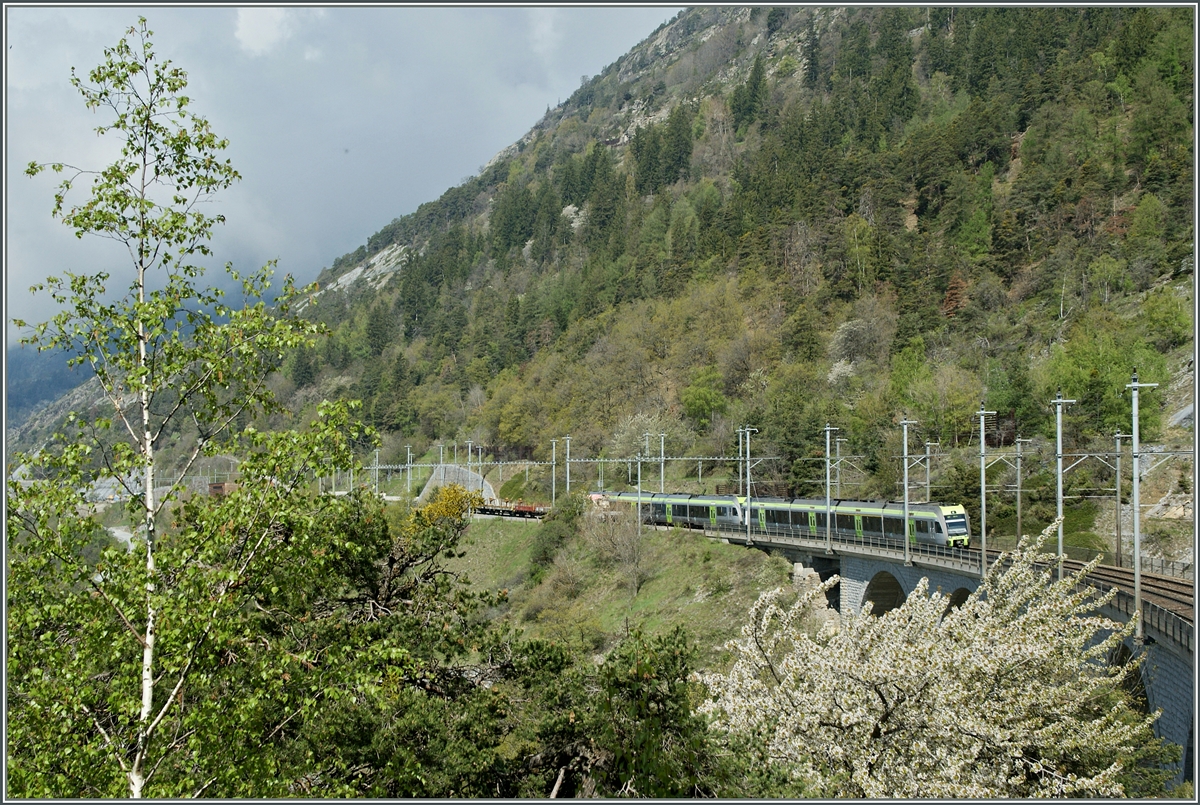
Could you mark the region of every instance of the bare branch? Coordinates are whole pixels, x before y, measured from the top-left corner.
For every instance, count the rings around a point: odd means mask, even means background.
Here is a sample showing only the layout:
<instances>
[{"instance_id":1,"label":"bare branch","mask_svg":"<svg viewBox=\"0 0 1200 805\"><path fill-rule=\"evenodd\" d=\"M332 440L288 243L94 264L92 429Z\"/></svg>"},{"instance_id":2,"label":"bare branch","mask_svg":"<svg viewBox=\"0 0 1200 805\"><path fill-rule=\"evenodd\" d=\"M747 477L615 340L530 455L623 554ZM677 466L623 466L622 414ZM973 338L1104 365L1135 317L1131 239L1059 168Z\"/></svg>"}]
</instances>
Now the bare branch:
<instances>
[{"instance_id":1,"label":"bare branch","mask_svg":"<svg viewBox=\"0 0 1200 805\"><path fill-rule=\"evenodd\" d=\"M118 616L141 645L144 649L147 645L145 639L135 628L123 612L99 585L94 580L88 580L91 586L109 605Z\"/></svg>"}]
</instances>

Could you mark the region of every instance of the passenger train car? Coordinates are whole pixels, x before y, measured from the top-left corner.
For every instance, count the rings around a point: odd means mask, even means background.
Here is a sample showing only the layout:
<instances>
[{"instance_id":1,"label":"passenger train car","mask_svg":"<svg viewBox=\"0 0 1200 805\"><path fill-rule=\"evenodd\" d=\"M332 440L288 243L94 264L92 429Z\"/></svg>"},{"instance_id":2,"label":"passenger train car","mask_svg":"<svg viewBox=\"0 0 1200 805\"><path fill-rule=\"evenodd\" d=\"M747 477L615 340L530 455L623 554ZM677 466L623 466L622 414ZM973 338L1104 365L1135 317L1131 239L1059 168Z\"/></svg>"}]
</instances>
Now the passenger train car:
<instances>
[{"instance_id":1,"label":"passenger train car","mask_svg":"<svg viewBox=\"0 0 1200 805\"><path fill-rule=\"evenodd\" d=\"M745 497L677 494L641 493L644 522L695 528L743 529L747 527ZM824 539L826 532L826 507L824 499L753 498L750 502L751 533L775 534ZM834 500L831 505L833 536L839 539L903 542L903 502ZM909 503L908 538L914 543L967 548L970 543L970 529L966 511L963 506L926 503ZM637 492L605 493L610 502L627 502L636 508L639 497Z\"/></svg>"}]
</instances>

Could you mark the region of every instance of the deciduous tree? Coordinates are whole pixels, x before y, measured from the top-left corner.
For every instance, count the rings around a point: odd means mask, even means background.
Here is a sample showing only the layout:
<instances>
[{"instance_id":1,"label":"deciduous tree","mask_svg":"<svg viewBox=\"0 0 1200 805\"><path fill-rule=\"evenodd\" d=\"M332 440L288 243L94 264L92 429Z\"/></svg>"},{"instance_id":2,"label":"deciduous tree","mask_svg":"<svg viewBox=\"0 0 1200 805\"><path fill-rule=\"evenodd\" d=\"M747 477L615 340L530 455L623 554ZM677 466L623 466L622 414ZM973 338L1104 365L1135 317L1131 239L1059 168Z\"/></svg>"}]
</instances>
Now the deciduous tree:
<instances>
[{"instance_id":1,"label":"deciduous tree","mask_svg":"<svg viewBox=\"0 0 1200 805\"><path fill-rule=\"evenodd\" d=\"M125 296L110 301L107 272L52 277L35 287L64 307L51 321L36 325L25 342L66 351L93 368L103 393L101 408L71 416L61 436L37 455L17 458L38 471L39 481L8 484L9 610L9 793L26 796L198 795L207 787L198 736L206 733L189 696L195 678L230 634L226 629L267 564L325 503L308 495L312 467L349 467L352 428L345 406L325 406L313 430L262 435L248 423L280 408L265 381L288 353L311 344L320 327L296 317L290 305L301 292L287 279L271 310L265 305L272 265L244 276L226 266L246 300L239 307L224 303L222 290L198 286L213 227L224 218L203 213L204 203L241 177L221 154L227 144L190 108L186 72L156 57L145 18L138 21L85 79L71 75L88 108L112 114L96 131L119 139L122 154L98 172L58 163L30 163L27 174L68 173L55 195L53 213L76 233L117 241L129 254L131 279ZM230 446L242 452L241 489L224 500L198 504L188 523L178 517L182 478L197 459ZM122 487L132 539L130 551L109 548L96 566L81 560L82 548L99 527L90 487L103 479ZM194 447L166 478L162 462L173 436L188 430ZM77 206L66 206L73 183L91 177L91 195Z\"/></svg>"}]
</instances>

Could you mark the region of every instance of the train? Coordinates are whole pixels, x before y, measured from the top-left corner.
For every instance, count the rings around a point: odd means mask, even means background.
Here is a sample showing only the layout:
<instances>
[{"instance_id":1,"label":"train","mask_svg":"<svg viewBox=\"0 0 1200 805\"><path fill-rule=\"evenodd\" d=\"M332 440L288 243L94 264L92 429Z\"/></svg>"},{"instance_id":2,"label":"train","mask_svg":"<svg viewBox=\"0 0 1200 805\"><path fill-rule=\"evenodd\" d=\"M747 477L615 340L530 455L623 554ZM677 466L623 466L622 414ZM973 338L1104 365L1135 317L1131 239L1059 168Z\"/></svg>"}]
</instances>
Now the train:
<instances>
[{"instance_id":1,"label":"train","mask_svg":"<svg viewBox=\"0 0 1200 805\"><path fill-rule=\"evenodd\" d=\"M497 501L493 500L475 508L475 513L487 515L531 519L541 519L551 511L552 507L525 503L521 501Z\"/></svg>"},{"instance_id":2,"label":"train","mask_svg":"<svg viewBox=\"0 0 1200 805\"><path fill-rule=\"evenodd\" d=\"M745 497L737 496L620 492L607 492L600 497L610 502L630 503L635 510L640 500L644 521L652 524L693 528L709 528L729 531L746 529L749 514L751 533L774 534L821 539L826 537L826 503L824 499L752 498L747 506ZM903 544L903 502L878 500L868 501L837 499L831 501L832 535L839 539ZM971 547L970 523L965 509L962 505L929 503L909 503L908 537L911 543L961 548Z\"/></svg>"}]
</instances>

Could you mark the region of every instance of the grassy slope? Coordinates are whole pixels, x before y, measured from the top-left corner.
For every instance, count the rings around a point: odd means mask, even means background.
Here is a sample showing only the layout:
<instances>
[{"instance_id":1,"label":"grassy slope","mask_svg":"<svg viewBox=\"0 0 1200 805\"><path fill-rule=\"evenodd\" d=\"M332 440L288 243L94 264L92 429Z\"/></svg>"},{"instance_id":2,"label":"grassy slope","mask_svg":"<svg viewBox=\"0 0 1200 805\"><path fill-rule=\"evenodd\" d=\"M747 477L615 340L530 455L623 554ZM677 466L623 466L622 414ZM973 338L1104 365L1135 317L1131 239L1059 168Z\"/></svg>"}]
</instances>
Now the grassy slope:
<instances>
[{"instance_id":1,"label":"grassy slope","mask_svg":"<svg viewBox=\"0 0 1200 805\"><path fill-rule=\"evenodd\" d=\"M698 533L680 530L647 532L643 565L652 574L635 596L621 568L607 566L582 537L572 537L559 551L553 566L542 573L530 572L537 523L477 519L468 532L467 555L451 564L454 569L465 572L475 586L487 590L509 590L509 604L491 615L506 618L529 636L553 637L599 654L632 627L650 634L667 633L677 625L684 626L701 647L701 666L719 661L722 643L738 634L750 606L761 592L790 583L791 565L785 560L756 550L710 541Z\"/></svg>"}]
</instances>

